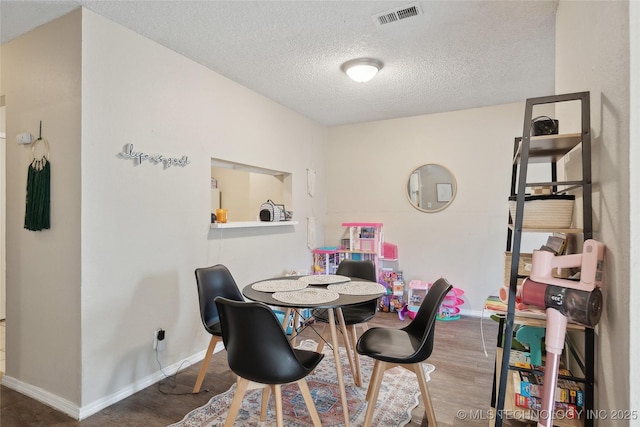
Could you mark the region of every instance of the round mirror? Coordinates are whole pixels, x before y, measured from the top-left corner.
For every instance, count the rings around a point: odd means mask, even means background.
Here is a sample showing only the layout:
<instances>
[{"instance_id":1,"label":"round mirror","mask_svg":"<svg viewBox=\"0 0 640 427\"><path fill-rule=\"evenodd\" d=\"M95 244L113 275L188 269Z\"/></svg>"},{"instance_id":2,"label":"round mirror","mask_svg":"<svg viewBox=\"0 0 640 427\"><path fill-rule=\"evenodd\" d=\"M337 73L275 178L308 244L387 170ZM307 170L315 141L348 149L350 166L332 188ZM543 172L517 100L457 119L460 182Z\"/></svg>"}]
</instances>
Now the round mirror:
<instances>
[{"instance_id":1,"label":"round mirror","mask_svg":"<svg viewBox=\"0 0 640 427\"><path fill-rule=\"evenodd\" d=\"M415 208L424 212L437 212L442 210L451 204L455 197L457 190L457 184L454 176L448 168L438 164L426 164L417 168L410 174L407 185L407 195L410 202Z\"/></svg>"}]
</instances>

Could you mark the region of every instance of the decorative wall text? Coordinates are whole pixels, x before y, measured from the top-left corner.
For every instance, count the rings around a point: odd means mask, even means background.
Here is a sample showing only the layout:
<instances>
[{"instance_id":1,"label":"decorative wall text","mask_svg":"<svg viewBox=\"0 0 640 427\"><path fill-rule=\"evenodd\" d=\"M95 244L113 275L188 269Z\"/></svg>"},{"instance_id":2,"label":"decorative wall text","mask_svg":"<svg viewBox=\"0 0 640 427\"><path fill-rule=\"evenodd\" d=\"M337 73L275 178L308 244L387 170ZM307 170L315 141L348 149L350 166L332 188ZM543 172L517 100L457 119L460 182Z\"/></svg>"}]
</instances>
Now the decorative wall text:
<instances>
[{"instance_id":1,"label":"decorative wall text","mask_svg":"<svg viewBox=\"0 0 640 427\"><path fill-rule=\"evenodd\" d=\"M182 156L181 158L171 157L166 157L160 154L149 154L134 151L133 144L126 144L122 152L118 153L119 156L125 159L133 159L136 164L140 164L143 160L147 160L153 163L158 164L162 163L166 169L172 166L179 166L183 167L191 163L187 156Z\"/></svg>"}]
</instances>

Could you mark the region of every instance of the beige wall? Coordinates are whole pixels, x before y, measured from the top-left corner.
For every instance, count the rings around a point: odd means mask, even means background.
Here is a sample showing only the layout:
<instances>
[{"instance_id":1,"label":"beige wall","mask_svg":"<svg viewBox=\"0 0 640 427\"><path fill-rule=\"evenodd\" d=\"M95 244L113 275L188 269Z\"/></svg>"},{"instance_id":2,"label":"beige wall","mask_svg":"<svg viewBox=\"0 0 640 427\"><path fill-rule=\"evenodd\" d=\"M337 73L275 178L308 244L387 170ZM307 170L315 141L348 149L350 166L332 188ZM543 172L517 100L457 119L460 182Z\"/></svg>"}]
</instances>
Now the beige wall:
<instances>
[{"instance_id":1,"label":"beige wall","mask_svg":"<svg viewBox=\"0 0 640 427\"><path fill-rule=\"evenodd\" d=\"M221 207L228 210L228 221L255 221L255 215L251 218L248 214L250 210L249 202L250 182L250 175L246 172L222 168L212 168L212 175L217 179L221 195Z\"/></svg>"},{"instance_id":2,"label":"beige wall","mask_svg":"<svg viewBox=\"0 0 640 427\"><path fill-rule=\"evenodd\" d=\"M631 224L629 232L630 238L630 245L629 256L630 260L629 277L629 283L640 283L640 198L636 196L640 193L640 120L630 120L630 138L629 142L630 162L630 207L629 216ZM640 340L635 328L629 327L629 366L630 388L629 394L630 408L640 408L640 364L631 362L635 360L631 355L640 354ZM640 22L640 2L630 2L629 7L630 39L630 76L640 76ZM629 285L629 292L630 309L629 316L629 325L640 325L640 287ZM640 80L636 78L630 78L630 118L640 118ZM635 420L634 426L640 425L640 420Z\"/></svg>"},{"instance_id":3,"label":"beige wall","mask_svg":"<svg viewBox=\"0 0 640 427\"><path fill-rule=\"evenodd\" d=\"M407 279L433 280L442 275L466 291L464 309L481 310L481 303L500 280L505 237L503 207L508 188L510 143L522 130L523 104L472 110L339 127L331 130L329 149L331 164L328 189L328 218L325 244L335 244L340 235L342 221L379 221L384 223L385 239L399 245L399 264ZM638 62L629 46L629 22L635 23L635 40L638 45L638 6L629 20L629 2L568 2L560 2L557 25L557 94L590 90L593 147L594 217L595 237L607 244L607 266L604 314L596 333L596 407L607 411L637 409L640 370L632 360L639 347L631 321L640 311L638 298L630 298L636 291L630 285L638 262L629 256L637 252L638 239L631 239L638 215L630 214L630 201L638 199L638 181L636 176L634 192L629 186L630 172L637 170L638 155L630 157L629 104L638 105L638 93L630 90L630 71L629 55ZM415 166L426 162L440 163L452 169L458 181L459 192L451 206L438 214L422 214L409 207L403 190L409 173ZM579 129L574 106L557 108L562 132L570 132ZM622 425L609 417L595 425ZM491 129L485 124L500 120L499 129Z\"/></svg>"},{"instance_id":4,"label":"beige wall","mask_svg":"<svg viewBox=\"0 0 640 427\"><path fill-rule=\"evenodd\" d=\"M278 176L259 174L251 174L250 197L248 218L253 221L257 219L261 205L269 199L278 204L285 205L285 209L290 210L289 205L284 195L289 192L285 184L286 178L282 176Z\"/></svg>"},{"instance_id":5,"label":"beige wall","mask_svg":"<svg viewBox=\"0 0 640 427\"><path fill-rule=\"evenodd\" d=\"M196 267L220 263L227 264L240 285L289 270L306 268L311 258L306 246L306 230L299 226L269 232L262 230L209 230L210 158L217 157L277 170L289 170L294 174L293 199L300 218L304 218L314 209L323 210L323 195L315 199L305 198L305 160L291 167L290 158L305 158L305 153L313 152L315 161L323 168L322 146L310 147L310 141L323 141L326 132L321 127L242 87L166 49L85 10L83 61L83 165L94 165L83 176L83 404L95 402L130 385L133 378L144 378L158 370L149 340L152 330L163 326L169 335L161 360L166 364L175 363L204 349L208 339L199 321L193 271ZM135 167L128 161L114 157L123 144L134 142L140 150L178 156L187 155L193 162L186 167L166 170L148 163ZM114 67L123 62L131 65L127 67ZM122 100L145 100L137 104ZM114 213L112 206L123 207ZM239 126L250 121L252 126Z\"/></svg>"},{"instance_id":6,"label":"beige wall","mask_svg":"<svg viewBox=\"0 0 640 427\"><path fill-rule=\"evenodd\" d=\"M0 93L7 95L7 140L24 130L36 134L39 119L52 146L52 230L36 233L22 229L28 147L7 145L7 252L8 269L7 374L2 381L69 413L84 417L161 378L151 347L151 334L158 326L167 329L167 341L160 358L166 373L204 350L208 339L198 320L193 268L220 262L229 265L240 285L289 269L306 270L312 259L306 246L305 217L318 218L318 244L335 244L342 234L342 221L383 221L386 240L399 245L399 262L407 277L432 280L445 275L466 292L466 310L479 311L484 300L501 282L512 141L522 130L522 103L334 128L327 130L226 79L91 12L83 11L82 38L79 11L2 46ZM598 404L603 408L622 409L639 396L627 397L631 383L625 376L638 345L628 327L631 312L638 313L637 299L629 298L629 224L623 199L629 195L626 155L628 151L628 67L625 36L628 2L561 2L558 21L558 92L590 89L599 112L592 118L601 147L596 168L603 193L596 212L602 225L599 232L611 252L606 312L598 332ZM209 230L211 157L293 172L292 208L301 226L279 230ZM438 214L425 214L410 207L405 192L406 179L415 167L430 161L450 167L458 181L458 194L452 206ZM116 156L128 142L141 151L176 156L188 155L192 164L166 169L147 162L137 166ZM316 197L306 195L306 168L317 171ZM578 68L579 59L587 57L589 66ZM43 319L56 328L43 328Z\"/></svg>"},{"instance_id":7,"label":"beige wall","mask_svg":"<svg viewBox=\"0 0 640 427\"><path fill-rule=\"evenodd\" d=\"M341 223L347 221L382 222L385 240L398 245L399 265L406 281L417 279L434 281L443 276L465 291L465 310L480 314L486 297L497 292L502 283L503 257L506 243L507 203L510 188L511 164L514 137L522 134L524 103L518 103L468 110L344 126L331 129L327 157L331 159L328 182L326 245L337 245L342 232ZM449 168L456 178L458 191L453 203L444 210L436 213L424 213L410 206L406 190L410 172L424 163L437 163Z\"/></svg>"},{"instance_id":8,"label":"beige wall","mask_svg":"<svg viewBox=\"0 0 640 427\"><path fill-rule=\"evenodd\" d=\"M6 145L6 116L5 97L0 92L0 177L2 177L0 184L0 319L6 319L6 243L5 233L6 213L6 198L5 194L6 190L5 179L6 175L5 171Z\"/></svg>"},{"instance_id":9,"label":"beige wall","mask_svg":"<svg viewBox=\"0 0 640 427\"><path fill-rule=\"evenodd\" d=\"M325 211L325 186L319 183L315 198L306 195L306 168L313 168L324 176L325 128L177 54L87 10L82 9L2 46L2 93L6 94L8 138L23 130L36 134L40 119L52 151L52 229L34 234L22 228L29 147L9 145L7 155L7 225L8 270L7 372L2 382L81 419L162 378L152 347L152 332L162 326L168 333L159 360L165 373L174 372L186 360L194 362L201 358L209 340L198 315L194 268L220 263L227 264L241 287L255 280L293 270L307 270L312 261L306 242L306 217L320 215ZM210 162L213 157L292 173L292 207L301 225L271 229L210 230ZM173 157L189 156L190 165L167 168L146 161L138 165L117 155L132 142L136 151Z\"/></svg>"},{"instance_id":10,"label":"beige wall","mask_svg":"<svg viewBox=\"0 0 640 427\"><path fill-rule=\"evenodd\" d=\"M306 195L306 168L314 162L323 174L325 129L295 113L163 47L85 9L83 16L82 249L83 260L82 279L82 407L102 406L120 398L120 393L133 384L160 379L151 343L152 332L161 326L168 332L160 360L164 367L174 365L204 350L209 339L200 322L193 269L222 262L228 266L241 288L253 281L296 269L308 269L312 258L306 246L305 218L315 211L324 212L324 186L315 199ZM210 182L212 157L292 173L293 205L301 225L272 229L210 230ZM126 143L134 143L137 150L191 159L189 166L167 168L147 162L137 165L115 156Z\"/></svg>"},{"instance_id":11,"label":"beige wall","mask_svg":"<svg viewBox=\"0 0 640 427\"><path fill-rule=\"evenodd\" d=\"M562 1L558 7L556 57L556 91L562 93L589 90L591 94L591 123L592 127L594 202L594 238L606 243L605 306L602 318L596 331L596 407L607 411L637 409L630 404L631 366L635 365L631 345L636 347L633 330L630 326L630 312L638 311L638 302L630 299L630 199L639 195L630 193L629 179L630 164L630 119L629 115L630 95L630 52L629 37L629 2L582 2ZM599 420L598 425L628 425L613 419ZM559 109L559 120L570 120L563 110ZM637 383L638 373L635 369L635 379Z\"/></svg>"},{"instance_id":12,"label":"beige wall","mask_svg":"<svg viewBox=\"0 0 640 427\"><path fill-rule=\"evenodd\" d=\"M58 397L62 406L79 405L81 398L80 277L81 273L80 236L81 227L80 204L81 172L80 168L81 68L81 13L77 11L2 46L1 93L5 94L7 139L14 142L16 134L26 131L37 137L41 120L43 133L50 146L51 176L51 229L37 232L24 230L24 217L27 169L31 154L31 146L11 143L6 146L6 213L7 283L6 375L2 382L14 382L17 388L36 393L49 393Z\"/></svg>"}]
</instances>

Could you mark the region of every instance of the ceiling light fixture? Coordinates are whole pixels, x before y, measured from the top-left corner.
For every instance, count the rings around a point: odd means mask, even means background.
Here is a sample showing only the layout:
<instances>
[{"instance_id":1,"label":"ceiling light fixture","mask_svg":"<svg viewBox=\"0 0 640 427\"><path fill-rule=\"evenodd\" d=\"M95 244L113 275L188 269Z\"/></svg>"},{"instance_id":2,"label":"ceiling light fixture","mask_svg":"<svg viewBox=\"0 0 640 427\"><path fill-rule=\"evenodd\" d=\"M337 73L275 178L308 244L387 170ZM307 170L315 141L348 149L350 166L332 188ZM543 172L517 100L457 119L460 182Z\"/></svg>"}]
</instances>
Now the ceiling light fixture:
<instances>
[{"instance_id":1,"label":"ceiling light fixture","mask_svg":"<svg viewBox=\"0 0 640 427\"><path fill-rule=\"evenodd\" d=\"M360 59L355 59L345 62L341 67L342 71L346 73L351 79L357 82L366 82L372 79L383 66L382 62L376 59L368 58L358 58Z\"/></svg>"}]
</instances>

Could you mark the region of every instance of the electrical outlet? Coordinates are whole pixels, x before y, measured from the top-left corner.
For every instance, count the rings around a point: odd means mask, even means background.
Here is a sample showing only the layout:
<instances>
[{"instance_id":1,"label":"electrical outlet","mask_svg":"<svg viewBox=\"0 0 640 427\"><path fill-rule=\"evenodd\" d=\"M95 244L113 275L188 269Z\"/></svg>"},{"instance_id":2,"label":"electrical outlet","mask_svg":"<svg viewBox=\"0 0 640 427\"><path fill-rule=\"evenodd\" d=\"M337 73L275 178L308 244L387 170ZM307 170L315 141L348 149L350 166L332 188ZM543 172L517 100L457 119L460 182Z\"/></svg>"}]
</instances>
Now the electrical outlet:
<instances>
[{"instance_id":1,"label":"electrical outlet","mask_svg":"<svg viewBox=\"0 0 640 427\"><path fill-rule=\"evenodd\" d=\"M157 350L159 345L159 342L163 341L165 338L165 330L161 328L159 328L154 331L153 338L153 350Z\"/></svg>"}]
</instances>

